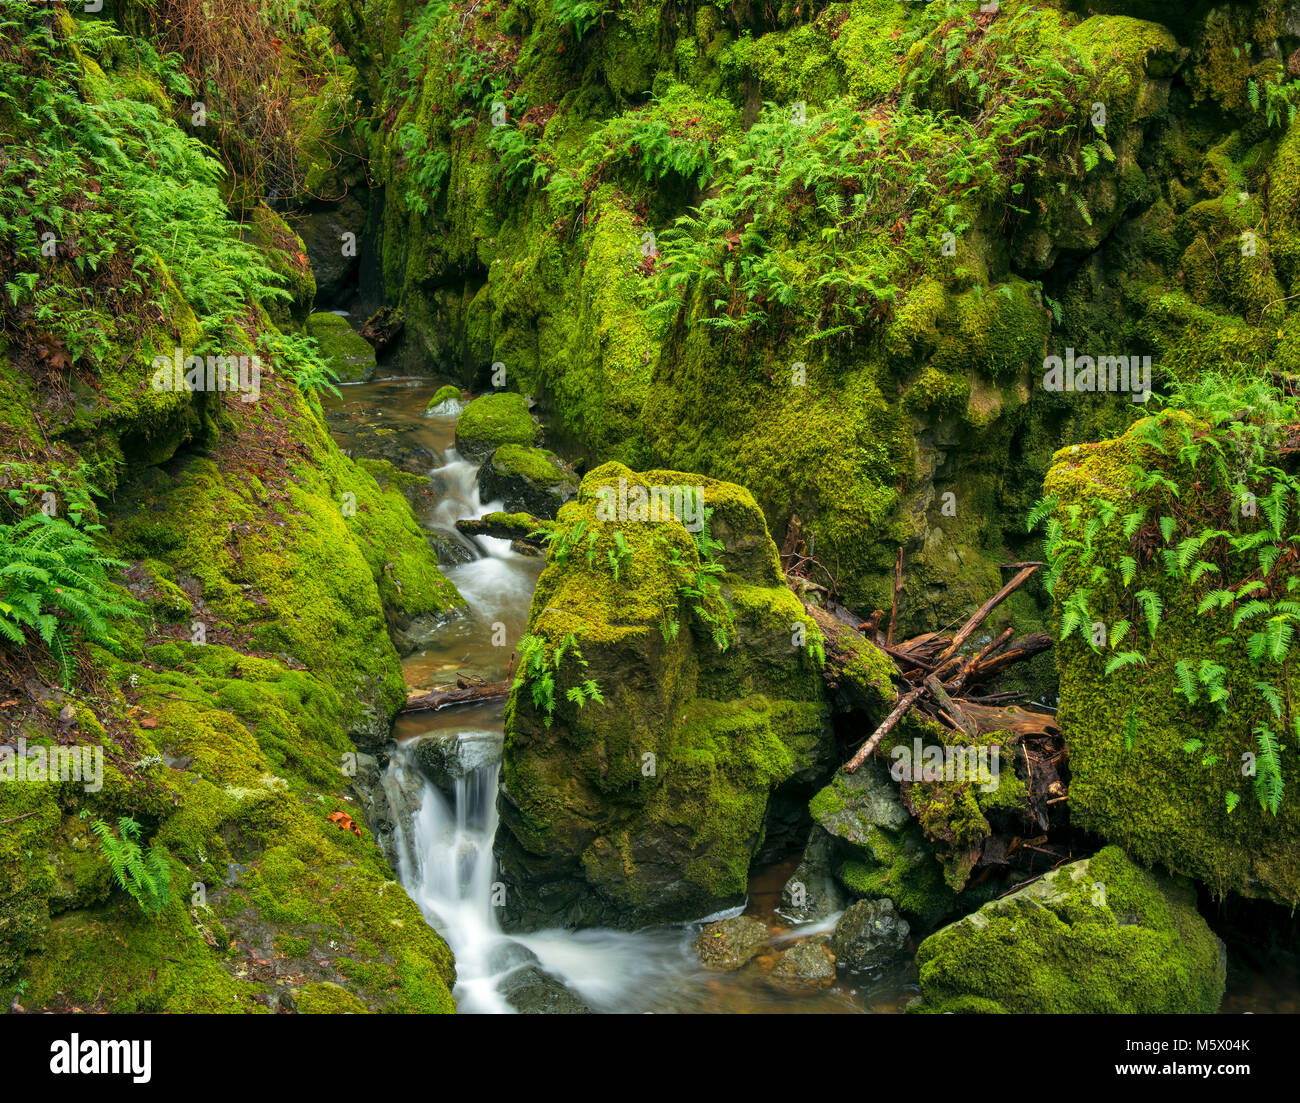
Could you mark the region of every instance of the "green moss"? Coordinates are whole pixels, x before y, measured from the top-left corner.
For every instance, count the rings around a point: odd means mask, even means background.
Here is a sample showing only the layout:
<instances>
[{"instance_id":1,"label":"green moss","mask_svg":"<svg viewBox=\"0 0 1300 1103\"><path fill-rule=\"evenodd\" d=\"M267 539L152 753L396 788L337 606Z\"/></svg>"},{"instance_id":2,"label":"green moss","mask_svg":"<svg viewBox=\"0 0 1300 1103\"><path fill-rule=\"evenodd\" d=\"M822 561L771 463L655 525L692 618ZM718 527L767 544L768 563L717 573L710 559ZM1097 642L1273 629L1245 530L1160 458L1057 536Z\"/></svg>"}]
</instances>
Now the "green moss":
<instances>
[{"instance_id":1,"label":"green moss","mask_svg":"<svg viewBox=\"0 0 1300 1103\"><path fill-rule=\"evenodd\" d=\"M332 313L315 313L306 318L306 333L318 341L323 355L337 373L341 382L363 382L370 378L375 369L375 351L371 344L353 330L346 318Z\"/></svg>"},{"instance_id":2,"label":"green moss","mask_svg":"<svg viewBox=\"0 0 1300 1103\"><path fill-rule=\"evenodd\" d=\"M793 642L816 631L780 577L775 550L753 498L736 486L677 472L634 473L622 465L608 464L586 475L577 499L561 509L555 533L581 532L573 551L561 557L558 535L534 596L528 631L556 646L572 634L582 654L569 650L557 669L555 713L548 726L526 680L507 704L502 823L498 844L515 905L510 922L542 922L533 878L560 879L565 921L623 925L700 915L743 897L751 857L761 842L769 791L787 779L816 775L830 765L831 745L819 674L806 649ZM681 589L700 563L696 543L679 518L603 520L601 489L618 489L620 478L626 487L698 486L712 510L711 535L721 542L722 585L734 608L727 649L719 652L708 622L697 615ZM570 702L566 691L588 679L600 686L605 704ZM627 549L615 578L610 558L618 532Z\"/></svg>"},{"instance_id":3,"label":"green moss","mask_svg":"<svg viewBox=\"0 0 1300 1103\"><path fill-rule=\"evenodd\" d=\"M534 420L522 395L512 392L502 392L481 396L467 405L458 418L456 425L457 449L467 456L480 457L489 454L501 445L508 444L531 446L539 439L540 429Z\"/></svg>"},{"instance_id":4,"label":"green moss","mask_svg":"<svg viewBox=\"0 0 1300 1103\"><path fill-rule=\"evenodd\" d=\"M462 393L460 388L454 385L448 384L439 388L428 402L426 411L432 411L446 403L454 403L459 404L462 400Z\"/></svg>"},{"instance_id":5,"label":"green moss","mask_svg":"<svg viewBox=\"0 0 1300 1103\"><path fill-rule=\"evenodd\" d=\"M328 982L310 984L296 998L297 1009L304 1014L366 1014L368 1010L363 1002L354 995L338 985Z\"/></svg>"},{"instance_id":6,"label":"green moss","mask_svg":"<svg viewBox=\"0 0 1300 1103\"><path fill-rule=\"evenodd\" d=\"M1240 644L1228 651L1218 641L1232 635L1230 619L1198 612L1203 591L1161 571L1145 571L1140 585L1157 593L1163 612L1156 640L1145 656L1147 662L1104 673L1110 654L1090 648L1075 635L1055 648L1060 677L1060 725L1070 751L1070 806L1072 823L1123 844L1137 858L1197 878L1216 892L1268 897L1293 907L1300 898L1300 859L1292 842L1300 823L1296 802L1285 800L1276 816L1260 807L1241 772L1244 754L1257 752L1254 727L1272 715L1254 684L1258 677ZM1091 516L1100 500L1115 502L1125 513L1137 507L1132 488L1137 426L1124 439L1062 449L1044 487L1067 509L1075 505ZM1092 584L1072 567L1056 590L1060 602L1082 585L1090 586L1089 608L1094 616L1110 625L1125 617L1140 624L1141 612L1116 576ZM1223 664L1232 705L1228 712L1190 705L1177 688L1176 662L1183 659L1197 669L1202 659ZM1103 562L1117 563L1130 549L1117 531L1111 530L1101 551ZM1227 810L1227 793L1236 792L1242 801L1232 813ZM1289 744L1282 765L1288 778L1294 766ZM1184 749L1191 739L1199 742L1198 754ZM1196 516L1194 498L1182 506Z\"/></svg>"},{"instance_id":7,"label":"green moss","mask_svg":"<svg viewBox=\"0 0 1300 1103\"><path fill-rule=\"evenodd\" d=\"M572 479L566 472L562 462L554 453L545 449L524 447L516 444L504 444L495 451L490 462L502 475L520 478L543 485L551 485L557 482Z\"/></svg>"},{"instance_id":8,"label":"green moss","mask_svg":"<svg viewBox=\"0 0 1300 1103\"><path fill-rule=\"evenodd\" d=\"M917 955L925 1011L1124 1014L1213 1014L1217 1009L1225 987L1225 958L1221 944L1195 909L1195 895L1191 887L1145 870L1131 863L1117 847L1108 847L1092 858L1061 868L1009 897L1004 897L924 940Z\"/></svg>"}]
</instances>

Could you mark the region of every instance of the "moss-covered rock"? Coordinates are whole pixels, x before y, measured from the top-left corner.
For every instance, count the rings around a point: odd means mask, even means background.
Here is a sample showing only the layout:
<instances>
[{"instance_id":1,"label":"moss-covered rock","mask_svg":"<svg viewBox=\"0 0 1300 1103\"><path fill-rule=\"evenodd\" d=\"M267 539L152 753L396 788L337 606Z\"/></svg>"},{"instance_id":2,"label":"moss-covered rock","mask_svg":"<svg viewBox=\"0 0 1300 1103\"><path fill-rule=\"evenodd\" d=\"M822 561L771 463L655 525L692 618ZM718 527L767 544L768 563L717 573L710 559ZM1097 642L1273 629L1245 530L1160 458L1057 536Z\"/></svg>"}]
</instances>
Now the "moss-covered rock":
<instances>
[{"instance_id":1,"label":"moss-covered rock","mask_svg":"<svg viewBox=\"0 0 1300 1103\"><path fill-rule=\"evenodd\" d=\"M338 374L339 380L346 383L364 382L370 379L376 368L375 349L353 329L345 317L331 313L314 313L306 320L306 333L318 341L324 356Z\"/></svg>"},{"instance_id":2,"label":"moss-covered rock","mask_svg":"<svg viewBox=\"0 0 1300 1103\"><path fill-rule=\"evenodd\" d=\"M855 898L891 898L900 910L930 928L958 909L956 893L944 882L943 871L937 856L899 797L898 788L882 764L871 760L852 775L839 770L828 785L816 794L808 806L815 822L834 840L832 863L838 880Z\"/></svg>"},{"instance_id":3,"label":"moss-covered rock","mask_svg":"<svg viewBox=\"0 0 1300 1103\"><path fill-rule=\"evenodd\" d=\"M1226 983L1226 956L1222 944L1197 912L1191 885L1139 867L1113 846L1092 857L1060 868L1015 893L984 905L980 910L931 935L920 946L917 957L924 1000L918 1009L928 1012L1150 1014L1213 1014L1218 1008Z\"/></svg>"},{"instance_id":4,"label":"moss-covered rock","mask_svg":"<svg viewBox=\"0 0 1300 1103\"><path fill-rule=\"evenodd\" d=\"M461 389L454 385L448 384L439 388L428 402L425 412L427 416L442 416L459 415L463 408L463 401Z\"/></svg>"},{"instance_id":5,"label":"moss-covered rock","mask_svg":"<svg viewBox=\"0 0 1300 1103\"><path fill-rule=\"evenodd\" d=\"M1088 566L1069 563L1056 590L1058 603L1085 596L1092 620L1114 628L1123 618L1134 622L1134 631L1143 660L1106 672L1116 653L1111 647L1095 648L1076 631L1056 647L1060 679L1059 722L1070 752L1070 809L1072 822L1125 847L1137 858L1198 879L1216 893L1233 892L1295 906L1300 900L1300 813L1294 800L1284 799L1275 813L1263 806L1252 789L1258 725L1276 723L1246 648L1246 626L1233 630L1233 615L1201 606L1208 588L1151 564L1130 589L1113 568L1094 580ZM1172 428L1167 430L1173 453L1165 458L1142 442L1154 423L1147 418L1117 440L1062 449L1044 487L1058 499L1061 520L1077 509L1085 527L1110 507L1126 514L1156 505L1159 488L1135 489L1149 468L1162 468L1165 476L1189 488L1198 476L1178 458ZM1195 673L1207 662L1221 669L1229 708L1209 704L1203 692L1195 704L1181 691L1180 665ZM1117 523L1097 533L1099 562L1117 563L1133 549ZM1159 609L1155 639L1148 644L1147 616L1132 596L1139 588L1153 595ZM1182 523L1198 532L1202 498L1188 499ZM1296 760L1289 738L1280 752L1280 768L1289 780ZM1279 681L1282 693L1300 692L1294 673Z\"/></svg>"},{"instance_id":6,"label":"moss-covered rock","mask_svg":"<svg viewBox=\"0 0 1300 1103\"><path fill-rule=\"evenodd\" d=\"M548 450L506 443L496 449L480 470L478 480L481 499L486 502L501 500L507 511L523 511L544 519L552 519L561 506L577 494L579 479L560 458Z\"/></svg>"},{"instance_id":7,"label":"moss-covered rock","mask_svg":"<svg viewBox=\"0 0 1300 1103\"><path fill-rule=\"evenodd\" d=\"M540 427L529 412L528 404L522 395L512 392L499 392L481 396L468 404L461 413L456 423L456 448L466 458L476 462L484 461L501 445L533 446L541 436Z\"/></svg>"},{"instance_id":8,"label":"moss-covered rock","mask_svg":"<svg viewBox=\"0 0 1300 1103\"><path fill-rule=\"evenodd\" d=\"M519 682L508 701L497 850L507 885L506 922L521 926L608 924L627 926L702 916L744 898L750 861L762 839L769 792L784 783L813 784L833 768L834 751L819 670L805 642L818 638L798 599L784 586L772 540L752 498L739 487L672 471L635 472L610 463L585 476L578 499L563 507L553 531L549 559L534 597ZM665 508L657 521L640 518L635 503L653 487L677 488L678 517ZM709 598L690 596L716 579L722 590Z\"/></svg>"}]
</instances>

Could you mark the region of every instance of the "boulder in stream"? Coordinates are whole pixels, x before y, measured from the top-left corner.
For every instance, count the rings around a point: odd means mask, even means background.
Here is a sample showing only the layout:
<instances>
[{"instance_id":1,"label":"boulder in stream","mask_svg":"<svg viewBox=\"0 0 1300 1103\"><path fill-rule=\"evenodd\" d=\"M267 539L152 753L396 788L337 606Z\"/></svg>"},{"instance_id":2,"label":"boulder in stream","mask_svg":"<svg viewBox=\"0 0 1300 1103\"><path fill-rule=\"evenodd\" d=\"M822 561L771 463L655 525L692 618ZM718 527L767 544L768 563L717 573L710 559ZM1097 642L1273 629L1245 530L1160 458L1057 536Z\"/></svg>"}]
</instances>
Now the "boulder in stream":
<instances>
[{"instance_id":1,"label":"boulder in stream","mask_svg":"<svg viewBox=\"0 0 1300 1103\"><path fill-rule=\"evenodd\" d=\"M843 909L849 897L833 875L835 851L834 839L820 826L814 825L810 832L800 863L783 888L782 899L778 912L782 917L797 923L807 923L826 918Z\"/></svg>"},{"instance_id":2,"label":"boulder in stream","mask_svg":"<svg viewBox=\"0 0 1300 1103\"><path fill-rule=\"evenodd\" d=\"M508 1004L519 1014L591 1014L591 1008L560 980L544 970L535 954L518 942L506 942L496 948L489 961L494 970L511 970L499 981L499 991Z\"/></svg>"},{"instance_id":3,"label":"boulder in stream","mask_svg":"<svg viewBox=\"0 0 1300 1103\"><path fill-rule=\"evenodd\" d=\"M500 445L509 444L532 446L539 440L541 429L530 413L527 400L519 393L503 391L480 396L469 403L460 414L455 428L455 447L464 458L473 462L484 462Z\"/></svg>"},{"instance_id":4,"label":"boulder in stream","mask_svg":"<svg viewBox=\"0 0 1300 1103\"><path fill-rule=\"evenodd\" d=\"M481 501L502 501L507 511L523 511L543 519L552 519L563 504L575 496L579 483L578 476L550 450L506 443L498 448L479 470L478 481Z\"/></svg>"},{"instance_id":5,"label":"boulder in stream","mask_svg":"<svg viewBox=\"0 0 1300 1103\"><path fill-rule=\"evenodd\" d=\"M508 929L596 925L628 927L692 919L740 904L746 897L750 865L768 829L769 802L788 785L807 787L834 770L836 750L816 649L820 634L785 581L762 513L748 492L732 484L674 471L637 472L611 462L585 476L578 497L559 511L518 658L523 677L509 699L496 848L507 890L503 921Z\"/></svg>"},{"instance_id":6,"label":"boulder in stream","mask_svg":"<svg viewBox=\"0 0 1300 1103\"><path fill-rule=\"evenodd\" d=\"M826 944L825 937L803 940L783 953L767 979L770 984L785 992L811 994L829 987L834 983L836 976L836 958Z\"/></svg>"},{"instance_id":7,"label":"boulder in stream","mask_svg":"<svg viewBox=\"0 0 1300 1103\"><path fill-rule=\"evenodd\" d=\"M904 953L907 949L910 927L906 920L899 916L892 901L886 898L871 900L860 900L851 905L840 918L830 939L829 946L839 965L846 970L857 972L867 971L884 964Z\"/></svg>"},{"instance_id":8,"label":"boulder in stream","mask_svg":"<svg viewBox=\"0 0 1300 1103\"><path fill-rule=\"evenodd\" d=\"M458 732L439 732L417 740L414 750L414 757L420 771L429 781L450 798L454 799L457 783L468 777L476 770L493 765L501 759L502 741L499 734L491 731L462 731Z\"/></svg>"},{"instance_id":9,"label":"boulder in stream","mask_svg":"<svg viewBox=\"0 0 1300 1103\"><path fill-rule=\"evenodd\" d=\"M769 937L766 925L751 916L740 916L708 923L701 931L694 945L702 965L712 970L727 971L738 969L754 958L767 945Z\"/></svg>"},{"instance_id":10,"label":"boulder in stream","mask_svg":"<svg viewBox=\"0 0 1300 1103\"><path fill-rule=\"evenodd\" d=\"M306 324L308 335L316 339L325 358L337 372L340 382L348 383L365 382L373 375L376 367L375 349L367 341L354 331L346 318L338 314L323 312L310 315Z\"/></svg>"}]
</instances>

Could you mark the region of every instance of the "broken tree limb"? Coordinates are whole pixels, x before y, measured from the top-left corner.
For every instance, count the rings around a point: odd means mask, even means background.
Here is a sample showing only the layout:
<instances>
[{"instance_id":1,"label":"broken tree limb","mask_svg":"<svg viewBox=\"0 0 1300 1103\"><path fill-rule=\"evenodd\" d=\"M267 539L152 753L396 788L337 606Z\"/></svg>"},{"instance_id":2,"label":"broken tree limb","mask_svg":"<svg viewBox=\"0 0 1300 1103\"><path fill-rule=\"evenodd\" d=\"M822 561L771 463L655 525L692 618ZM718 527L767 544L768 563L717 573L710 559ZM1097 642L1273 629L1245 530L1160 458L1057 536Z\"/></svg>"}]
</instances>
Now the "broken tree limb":
<instances>
[{"instance_id":1,"label":"broken tree limb","mask_svg":"<svg viewBox=\"0 0 1300 1103\"><path fill-rule=\"evenodd\" d=\"M823 636L825 659L822 669L823 679L837 708L846 711L876 711L880 705L880 698L871 696L869 687L863 684L862 671L867 649L875 646L853 628L815 605L805 605L806 610ZM887 681L880 689L882 694L890 692Z\"/></svg>"},{"instance_id":2,"label":"broken tree limb","mask_svg":"<svg viewBox=\"0 0 1300 1103\"><path fill-rule=\"evenodd\" d=\"M941 668L950 659L999 604L1019 587L1034 573L1039 569L1040 564L1028 564L1021 567L1017 574L983 605L976 612L956 634L946 648L935 660L936 667Z\"/></svg>"},{"instance_id":3,"label":"broken tree limb","mask_svg":"<svg viewBox=\"0 0 1300 1103\"><path fill-rule=\"evenodd\" d=\"M934 675L928 675L924 681L925 687L935 699L954 726L970 737L977 735L978 731L976 724L968 718L962 705L951 698L944 687Z\"/></svg>"},{"instance_id":4,"label":"broken tree limb","mask_svg":"<svg viewBox=\"0 0 1300 1103\"><path fill-rule=\"evenodd\" d=\"M997 655L992 656L973 666L968 677L968 681L978 681L1000 672L1010 666L1029 659L1051 648L1054 642L1053 637L1046 633L1035 633L1013 641L1007 648Z\"/></svg>"},{"instance_id":5,"label":"broken tree limb","mask_svg":"<svg viewBox=\"0 0 1300 1103\"><path fill-rule=\"evenodd\" d=\"M469 704L506 698L510 690L510 681L504 681L465 688L411 694L400 711L402 714L420 711L436 711L449 706Z\"/></svg>"},{"instance_id":6,"label":"broken tree limb","mask_svg":"<svg viewBox=\"0 0 1300 1103\"><path fill-rule=\"evenodd\" d=\"M980 733L1007 731L1020 738L1037 736L1044 737L1059 737L1059 728L1054 715L1014 705L998 707L960 699L960 704L967 717L975 723Z\"/></svg>"},{"instance_id":7,"label":"broken tree limb","mask_svg":"<svg viewBox=\"0 0 1300 1103\"><path fill-rule=\"evenodd\" d=\"M494 517L503 518L510 515L490 514L486 517L478 519L463 519L456 522L455 526L458 531L467 536L484 536L512 540L543 549L548 545L540 536L533 536L532 532L550 527L552 522L531 518L532 524L503 520L493 520Z\"/></svg>"},{"instance_id":8,"label":"broken tree limb","mask_svg":"<svg viewBox=\"0 0 1300 1103\"><path fill-rule=\"evenodd\" d=\"M998 637L989 643L973 657L963 663L956 676L949 682L947 687L952 693L956 693L963 687L972 671L991 654L1006 644L1014 636L1014 630L1009 627Z\"/></svg>"},{"instance_id":9,"label":"broken tree limb","mask_svg":"<svg viewBox=\"0 0 1300 1103\"><path fill-rule=\"evenodd\" d=\"M926 691L924 683L900 698L894 709L844 767L845 772L853 774L874 751L882 739Z\"/></svg>"}]
</instances>

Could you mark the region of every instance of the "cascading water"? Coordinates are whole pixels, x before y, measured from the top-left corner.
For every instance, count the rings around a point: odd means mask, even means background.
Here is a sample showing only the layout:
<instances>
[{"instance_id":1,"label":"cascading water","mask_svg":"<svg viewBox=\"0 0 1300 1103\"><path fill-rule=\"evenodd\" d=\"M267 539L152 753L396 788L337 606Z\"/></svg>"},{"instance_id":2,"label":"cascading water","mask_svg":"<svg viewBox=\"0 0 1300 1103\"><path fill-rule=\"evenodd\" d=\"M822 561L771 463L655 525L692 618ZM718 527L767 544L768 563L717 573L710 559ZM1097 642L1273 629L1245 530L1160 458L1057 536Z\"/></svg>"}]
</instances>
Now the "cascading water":
<instances>
[{"instance_id":1,"label":"cascading water","mask_svg":"<svg viewBox=\"0 0 1300 1103\"><path fill-rule=\"evenodd\" d=\"M722 975L703 971L691 946L703 921L635 932L549 930L520 935L504 934L496 919L499 876L492 847L497 825L496 800L503 738L504 712L499 702L398 718L385 786L396 820L395 840L402 884L454 952L458 977L455 995L461 1011L498 1013L524 1009L620 1011L825 1011L899 1010L916 989L892 975L860 990L841 988L795 998L772 991L752 969ZM432 533L463 548L462 561L442 568L466 600L468 611L447 623L403 664L408 685L446 684L466 670L495 682L506 678L510 646L523 635L542 560L515 552L507 540L459 535L454 522L501 509L501 503L480 501L476 465L463 459L453 447L455 410L424 411L429 381L391 380L349 389L357 397L334 412L334 431L344 445L364 451L377 426L388 440L398 433L423 453L444 459L427 474L435 495L422 521ZM763 889L768 898L762 910L777 923L772 911L786 870Z\"/></svg>"}]
</instances>

